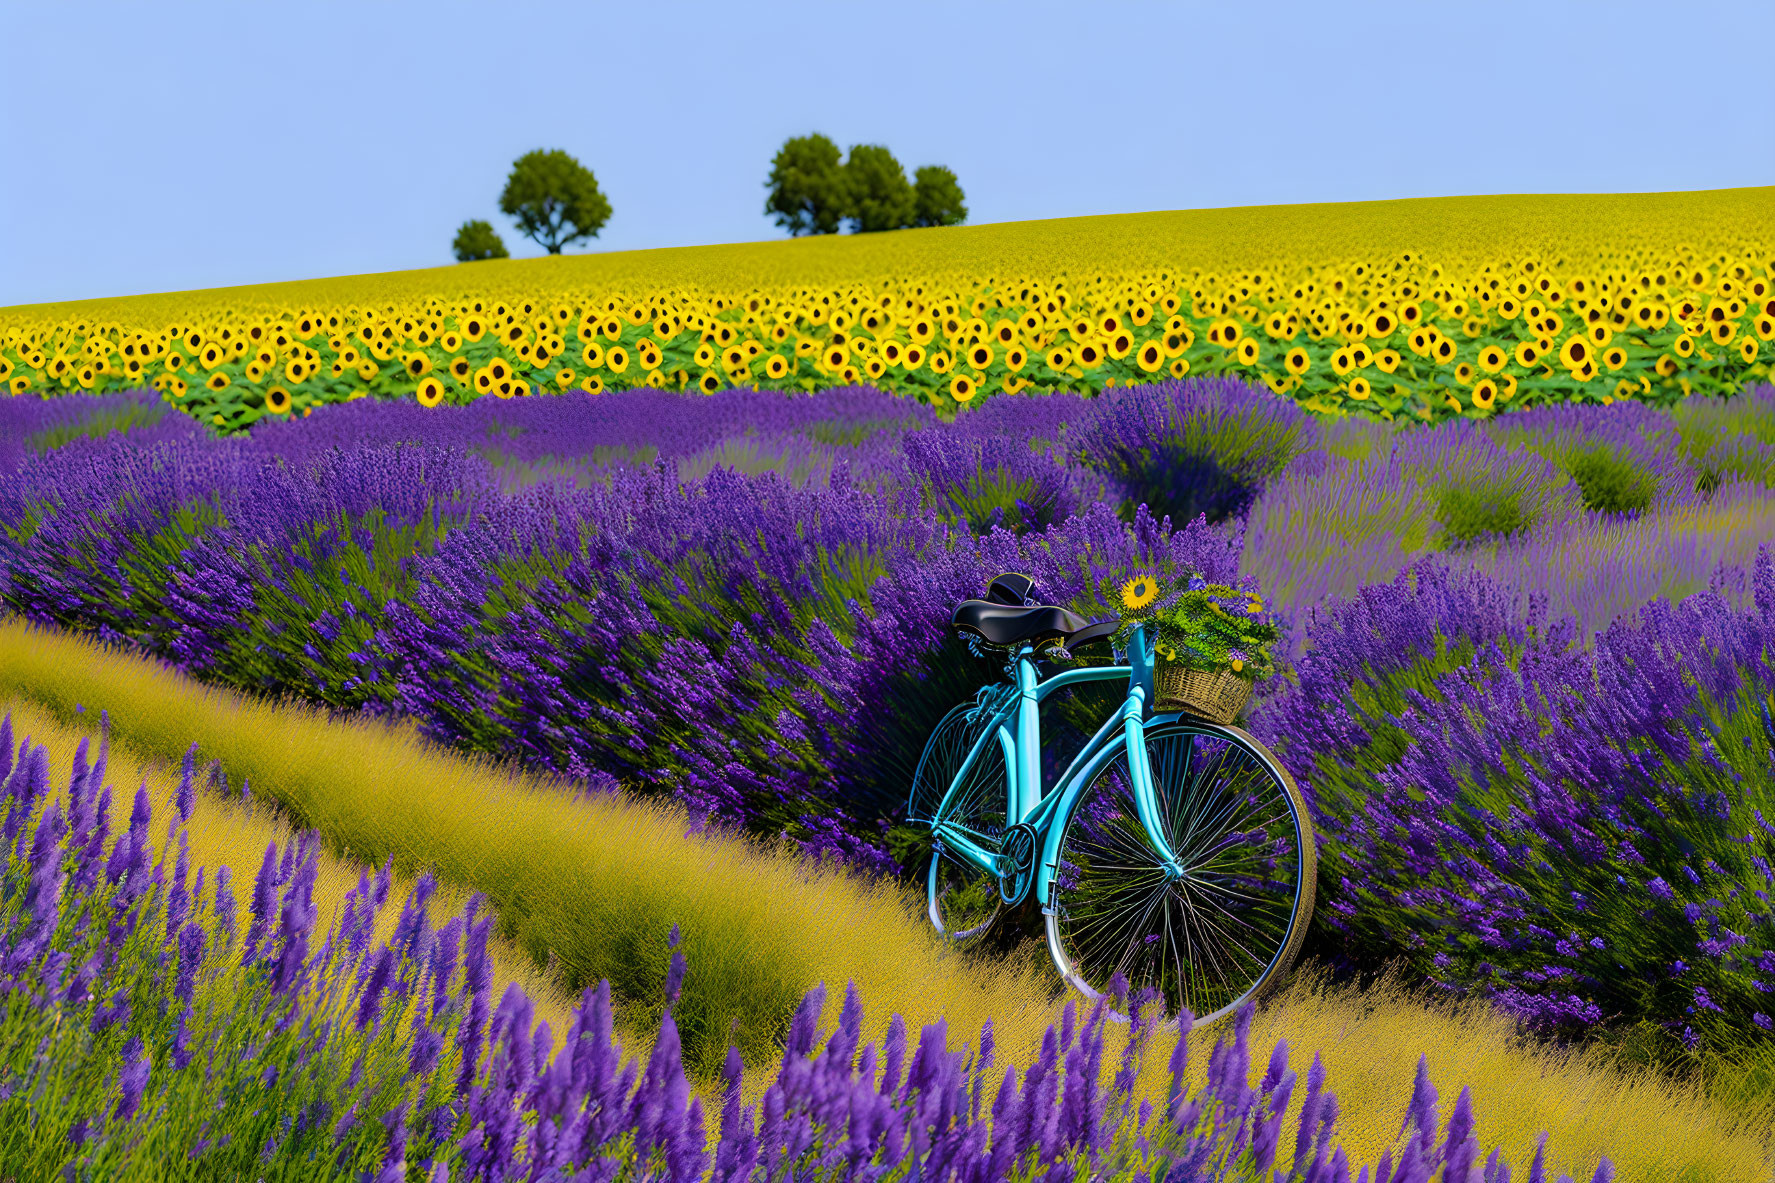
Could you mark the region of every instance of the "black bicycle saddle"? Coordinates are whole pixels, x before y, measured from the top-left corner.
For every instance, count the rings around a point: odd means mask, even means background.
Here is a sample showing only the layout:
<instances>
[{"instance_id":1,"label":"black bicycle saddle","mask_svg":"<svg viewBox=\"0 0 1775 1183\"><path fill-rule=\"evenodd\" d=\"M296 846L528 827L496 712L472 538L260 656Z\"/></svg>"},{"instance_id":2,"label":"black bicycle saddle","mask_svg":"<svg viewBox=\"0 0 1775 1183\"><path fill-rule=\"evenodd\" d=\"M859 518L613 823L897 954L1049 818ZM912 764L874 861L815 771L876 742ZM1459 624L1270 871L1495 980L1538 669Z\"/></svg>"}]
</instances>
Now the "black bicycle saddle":
<instances>
[{"instance_id":1,"label":"black bicycle saddle","mask_svg":"<svg viewBox=\"0 0 1775 1183\"><path fill-rule=\"evenodd\" d=\"M1010 648L1023 644L1057 640L1067 649L1107 638L1120 629L1120 621L1089 622L1067 609L1052 605L1033 604L1028 601L1035 591L1033 580L1021 574L1003 574L990 581L985 599L966 600L954 610L951 625L995 647Z\"/></svg>"}]
</instances>

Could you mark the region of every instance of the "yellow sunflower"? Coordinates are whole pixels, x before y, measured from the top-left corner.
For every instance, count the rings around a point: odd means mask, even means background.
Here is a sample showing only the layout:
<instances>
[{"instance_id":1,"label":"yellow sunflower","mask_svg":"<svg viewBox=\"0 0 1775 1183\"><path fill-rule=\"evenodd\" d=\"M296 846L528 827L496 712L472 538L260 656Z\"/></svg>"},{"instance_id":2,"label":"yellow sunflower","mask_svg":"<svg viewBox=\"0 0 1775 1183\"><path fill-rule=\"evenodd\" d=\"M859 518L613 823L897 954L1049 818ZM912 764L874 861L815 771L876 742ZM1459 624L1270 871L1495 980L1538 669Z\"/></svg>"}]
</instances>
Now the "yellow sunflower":
<instances>
[{"instance_id":1,"label":"yellow sunflower","mask_svg":"<svg viewBox=\"0 0 1775 1183\"><path fill-rule=\"evenodd\" d=\"M1122 584L1121 595L1124 608L1133 611L1143 608L1155 600L1160 592L1157 580L1148 575L1139 575Z\"/></svg>"}]
</instances>

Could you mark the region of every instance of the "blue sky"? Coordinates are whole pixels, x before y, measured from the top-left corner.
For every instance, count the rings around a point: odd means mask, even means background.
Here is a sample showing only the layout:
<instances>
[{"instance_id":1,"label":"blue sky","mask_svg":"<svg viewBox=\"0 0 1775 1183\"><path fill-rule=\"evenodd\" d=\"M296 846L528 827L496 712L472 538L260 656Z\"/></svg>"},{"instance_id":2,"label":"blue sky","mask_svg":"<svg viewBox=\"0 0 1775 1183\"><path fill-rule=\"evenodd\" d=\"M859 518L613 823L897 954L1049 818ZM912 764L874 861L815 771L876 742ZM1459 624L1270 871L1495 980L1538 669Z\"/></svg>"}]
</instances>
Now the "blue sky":
<instances>
[{"instance_id":1,"label":"blue sky","mask_svg":"<svg viewBox=\"0 0 1775 1183\"><path fill-rule=\"evenodd\" d=\"M513 159L532 147L562 147L594 170L615 211L593 251L778 238L762 210L768 161L785 137L820 130L841 144L885 143L908 168L940 162L958 173L975 223L1151 210L1515 192L1630 192L1775 184L1775 3L1324 3L1101 3L639 4L98 4L0 0L7 45L0 81L0 305L444 265L456 226L472 216L493 221L517 256L541 253L497 213L497 195Z\"/></svg>"}]
</instances>

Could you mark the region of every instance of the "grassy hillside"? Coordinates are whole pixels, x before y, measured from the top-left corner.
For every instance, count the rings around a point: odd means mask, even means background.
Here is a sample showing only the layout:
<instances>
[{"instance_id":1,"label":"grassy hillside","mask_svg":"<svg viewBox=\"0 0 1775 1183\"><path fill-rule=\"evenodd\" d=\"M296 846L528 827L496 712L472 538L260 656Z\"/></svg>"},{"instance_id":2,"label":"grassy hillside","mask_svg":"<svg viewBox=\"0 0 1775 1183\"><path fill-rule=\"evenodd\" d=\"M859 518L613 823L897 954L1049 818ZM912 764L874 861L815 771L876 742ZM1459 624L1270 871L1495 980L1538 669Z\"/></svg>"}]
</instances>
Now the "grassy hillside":
<instances>
[{"instance_id":1,"label":"grassy hillside","mask_svg":"<svg viewBox=\"0 0 1775 1183\"><path fill-rule=\"evenodd\" d=\"M1770 246L1765 228L1775 223L1775 186L1708 191L1641 194L1528 194L1162 211L730 244L501 260L407 271L0 308L0 323L16 318L59 320L73 317L143 323L186 319L264 306L341 304L518 293L563 287L593 291L692 287L713 291L839 286L898 276L1008 275L1041 272L1083 277L1107 269L1227 270L1273 267L1305 259L1325 262L1408 251L1429 258L1490 253L1503 240L1546 254L1573 256L1599 241L1628 235L1652 250L1670 252L1700 243L1742 243L1746 250Z\"/></svg>"}]
</instances>

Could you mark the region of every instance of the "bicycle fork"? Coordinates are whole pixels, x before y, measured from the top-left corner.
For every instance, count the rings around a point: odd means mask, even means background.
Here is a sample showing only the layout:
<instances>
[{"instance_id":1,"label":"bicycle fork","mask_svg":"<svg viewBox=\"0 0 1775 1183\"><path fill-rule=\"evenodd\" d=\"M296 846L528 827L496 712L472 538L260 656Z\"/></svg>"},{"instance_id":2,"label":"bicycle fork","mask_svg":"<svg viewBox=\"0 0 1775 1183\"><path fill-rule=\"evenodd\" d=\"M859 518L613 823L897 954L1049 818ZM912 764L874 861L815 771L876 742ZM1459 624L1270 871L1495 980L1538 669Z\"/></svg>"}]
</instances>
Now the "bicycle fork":
<instances>
[{"instance_id":1,"label":"bicycle fork","mask_svg":"<svg viewBox=\"0 0 1775 1183\"><path fill-rule=\"evenodd\" d=\"M1172 880L1183 878L1187 874L1170 844L1159 814L1158 798L1144 733L1145 689L1136 685L1132 690L1122 712L1129 774L1139 819L1167 877Z\"/></svg>"},{"instance_id":2,"label":"bicycle fork","mask_svg":"<svg viewBox=\"0 0 1775 1183\"><path fill-rule=\"evenodd\" d=\"M1141 631L1137 630L1129 648L1130 686L1128 696L1119 714L1109 719L1058 781L1063 787L1083 773L1086 755L1108 740L1108 731L1119 723L1122 728L1130 780L1140 822L1159 861L1160 869L1173 881L1188 876L1171 845L1163 823L1145 738L1146 704L1152 693L1152 657ZM1076 783L1057 800L1036 886L1044 913L1052 915L1056 911L1060 876L1059 841L1069 815L1073 795L1089 787L1084 783Z\"/></svg>"}]
</instances>

